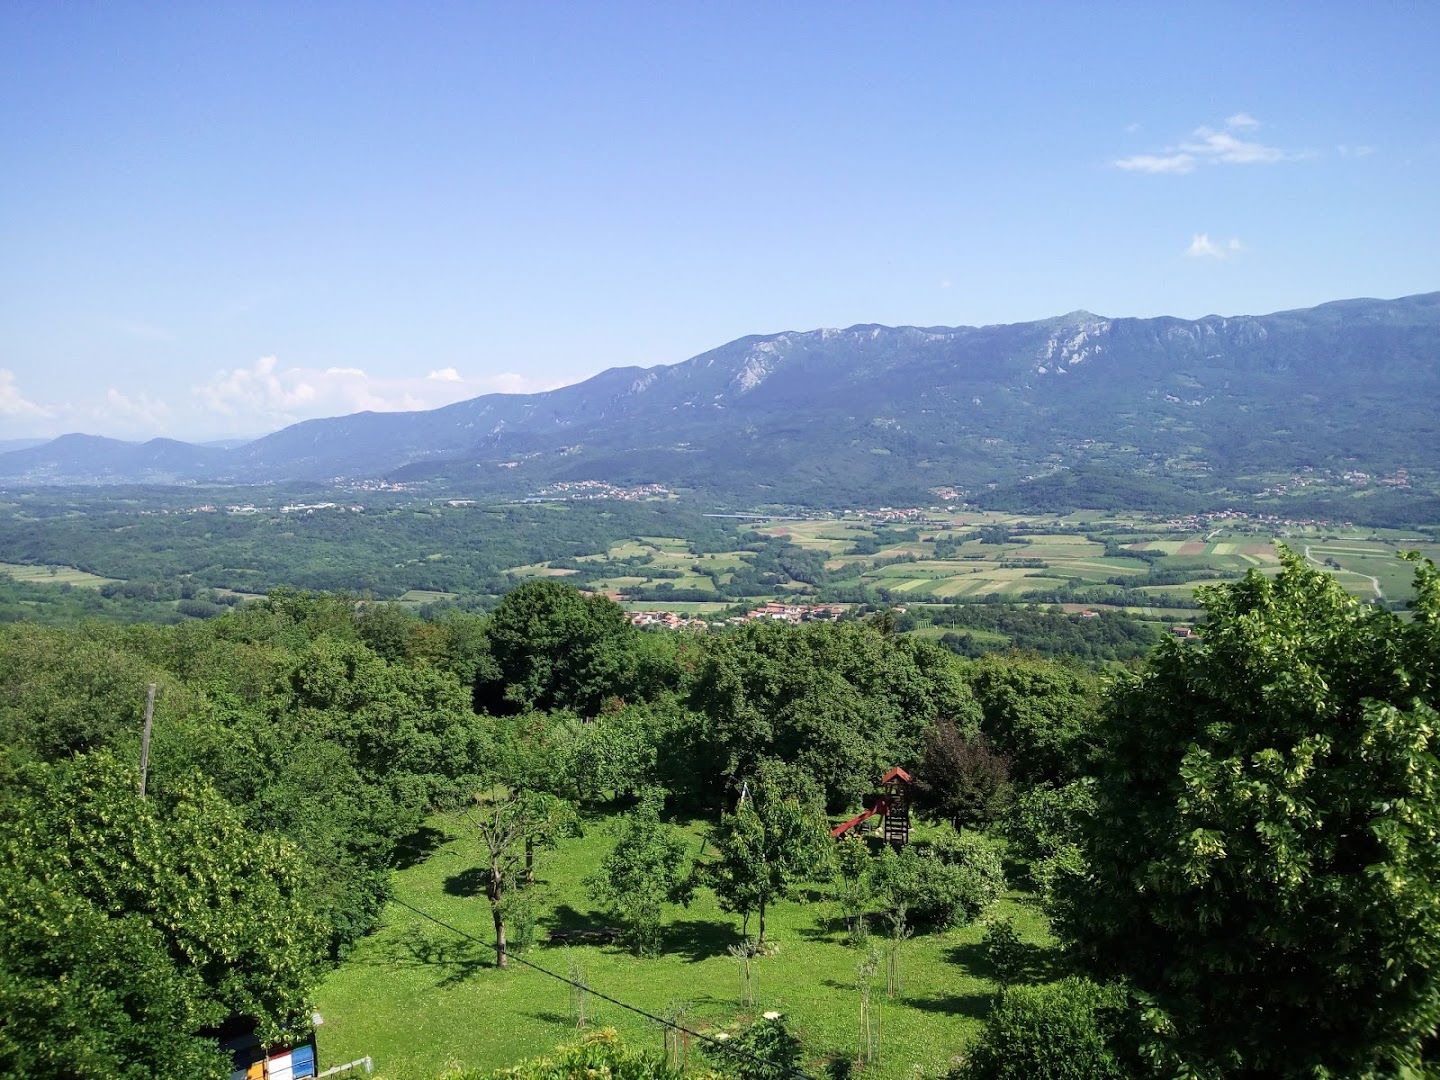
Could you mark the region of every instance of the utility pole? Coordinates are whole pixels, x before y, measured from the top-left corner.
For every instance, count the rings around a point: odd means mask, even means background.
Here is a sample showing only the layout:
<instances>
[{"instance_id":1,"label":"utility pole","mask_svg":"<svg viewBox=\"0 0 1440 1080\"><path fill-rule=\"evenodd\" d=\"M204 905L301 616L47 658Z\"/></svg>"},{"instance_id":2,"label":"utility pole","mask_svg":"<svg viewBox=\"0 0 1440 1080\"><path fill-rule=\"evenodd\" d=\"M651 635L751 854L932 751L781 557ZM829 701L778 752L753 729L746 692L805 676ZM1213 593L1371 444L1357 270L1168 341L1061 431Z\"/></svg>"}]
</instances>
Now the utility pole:
<instances>
[{"instance_id":1,"label":"utility pole","mask_svg":"<svg viewBox=\"0 0 1440 1080\"><path fill-rule=\"evenodd\" d=\"M151 682L148 686L141 747L139 795L142 800L145 796L150 743L153 717L153 710L156 692L156 684Z\"/></svg>"}]
</instances>

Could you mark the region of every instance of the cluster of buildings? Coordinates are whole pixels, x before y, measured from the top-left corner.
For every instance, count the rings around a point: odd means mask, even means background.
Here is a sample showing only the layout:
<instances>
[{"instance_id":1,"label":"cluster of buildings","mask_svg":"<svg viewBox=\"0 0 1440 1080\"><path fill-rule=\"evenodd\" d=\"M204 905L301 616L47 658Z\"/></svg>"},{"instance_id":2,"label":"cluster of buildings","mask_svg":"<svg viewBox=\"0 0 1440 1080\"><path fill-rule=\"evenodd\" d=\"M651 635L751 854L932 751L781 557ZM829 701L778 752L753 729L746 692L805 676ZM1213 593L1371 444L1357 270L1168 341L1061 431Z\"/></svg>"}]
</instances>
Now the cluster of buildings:
<instances>
[{"instance_id":1,"label":"cluster of buildings","mask_svg":"<svg viewBox=\"0 0 1440 1080\"><path fill-rule=\"evenodd\" d=\"M362 512L365 508L361 505L341 506L333 502L322 502L313 504L295 504L280 506L280 513L312 513L317 510L335 509L346 510L353 512Z\"/></svg>"},{"instance_id":2,"label":"cluster of buildings","mask_svg":"<svg viewBox=\"0 0 1440 1080\"><path fill-rule=\"evenodd\" d=\"M845 605L811 605L770 602L732 620L738 622L769 619L795 624L813 621L837 621L846 611Z\"/></svg>"},{"instance_id":3,"label":"cluster of buildings","mask_svg":"<svg viewBox=\"0 0 1440 1080\"><path fill-rule=\"evenodd\" d=\"M587 499L614 499L628 501L639 501L657 498L666 498L673 494L670 489L658 484L649 484L627 487L617 486L607 481L595 480L557 482L542 489L537 496L542 498Z\"/></svg>"},{"instance_id":4,"label":"cluster of buildings","mask_svg":"<svg viewBox=\"0 0 1440 1080\"><path fill-rule=\"evenodd\" d=\"M631 612L628 616L631 623L638 627L658 627L674 630L706 630L708 625L703 619L691 619L683 617L672 612L655 610Z\"/></svg>"},{"instance_id":5,"label":"cluster of buildings","mask_svg":"<svg viewBox=\"0 0 1440 1080\"><path fill-rule=\"evenodd\" d=\"M854 516L862 520L871 520L885 522L901 522L920 523L928 521L930 511L919 508L901 508L881 507L874 510L860 510L854 512Z\"/></svg>"},{"instance_id":6,"label":"cluster of buildings","mask_svg":"<svg viewBox=\"0 0 1440 1080\"><path fill-rule=\"evenodd\" d=\"M836 621L847 612L846 605L822 605L792 604L772 602L755 608L743 615L729 618L726 622L732 624L768 619L794 624L818 621ZM663 610L631 611L627 616L633 625L643 628L655 627L674 630L707 630L710 624L704 619L687 617Z\"/></svg>"}]
</instances>

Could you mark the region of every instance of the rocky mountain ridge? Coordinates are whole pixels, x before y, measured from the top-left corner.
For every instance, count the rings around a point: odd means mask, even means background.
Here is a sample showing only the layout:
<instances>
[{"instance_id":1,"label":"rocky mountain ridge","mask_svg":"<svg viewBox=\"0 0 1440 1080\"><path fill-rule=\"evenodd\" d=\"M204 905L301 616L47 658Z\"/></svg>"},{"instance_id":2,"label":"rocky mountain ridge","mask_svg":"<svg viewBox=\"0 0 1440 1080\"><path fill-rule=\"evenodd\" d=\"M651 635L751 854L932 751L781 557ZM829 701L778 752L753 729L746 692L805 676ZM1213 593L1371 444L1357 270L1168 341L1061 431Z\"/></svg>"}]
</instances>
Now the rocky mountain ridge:
<instances>
[{"instance_id":1,"label":"rocky mountain ridge","mask_svg":"<svg viewBox=\"0 0 1440 1080\"><path fill-rule=\"evenodd\" d=\"M231 450L158 440L138 445L73 436L0 456L0 478L9 483L248 483L389 478L446 485L469 492L517 493L549 481L591 479L699 488L744 498L785 500L832 492L913 493L944 485L972 492L1065 468L1101 466L1129 474L1229 484L1266 470L1294 468L1404 468L1417 478L1439 470L1430 406L1440 395L1440 292L1390 300L1350 300L1264 316L1116 319L1081 311L1037 322L975 327L856 326L741 338L678 364L610 369L580 383L536 395L488 395L421 413L367 413L303 422Z\"/></svg>"}]
</instances>

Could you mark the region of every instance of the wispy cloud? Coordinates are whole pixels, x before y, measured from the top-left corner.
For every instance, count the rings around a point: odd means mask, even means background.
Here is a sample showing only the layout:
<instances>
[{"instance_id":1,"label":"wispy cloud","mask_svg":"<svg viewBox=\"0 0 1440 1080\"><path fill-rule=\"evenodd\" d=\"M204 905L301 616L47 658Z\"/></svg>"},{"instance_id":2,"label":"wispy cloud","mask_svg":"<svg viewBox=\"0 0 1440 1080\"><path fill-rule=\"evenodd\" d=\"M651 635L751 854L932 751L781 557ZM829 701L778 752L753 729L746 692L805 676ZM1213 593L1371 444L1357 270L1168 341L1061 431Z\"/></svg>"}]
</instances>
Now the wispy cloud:
<instances>
[{"instance_id":1,"label":"wispy cloud","mask_svg":"<svg viewBox=\"0 0 1440 1080\"><path fill-rule=\"evenodd\" d=\"M1189 246L1184 253L1186 257L1224 259L1243 250L1243 246L1239 238L1231 238L1223 246L1212 240L1207 233L1195 233Z\"/></svg>"},{"instance_id":2,"label":"wispy cloud","mask_svg":"<svg viewBox=\"0 0 1440 1080\"><path fill-rule=\"evenodd\" d=\"M1184 174L1194 170L1196 163L1195 157L1188 153L1155 154L1140 154L1118 159L1113 162L1114 166L1125 170L1159 174L1168 173Z\"/></svg>"},{"instance_id":3,"label":"wispy cloud","mask_svg":"<svg viewBox=\"0 0 1440 1080\"><path fill-rule=\"evenodd\" d=\"M1222 129L1202 125L1194 130L1187 138L1158 152L1132 155L1114 160L1112 165L1123 170L1155 174L1184 174L1192 172L1201 165L1242 164L1269 164L1302 159L1313 155L1305 151L1293 151L1265 144L1251 137L1242 137L1237 131L1251 132L1261 125L1254 117L1242 112L1230 116Z\"/></svg>"},{"instance_id":4,"label":"wispy cloud","mask_svg":"<svg viewBox=\"0 0 1440 1080\"><path fill-rule=\"evenodd\" d=\"M1368 156L1376 152L1376 147L1369 145L1355 145L1341 144L1336 147L1337 153L1342 157L1348 157L1359 158Z\"/></svg>"},{"instance_id":5,"label":"wispy cloud","mask_svg":"<svg viewBox=\"0 0 1440 1080\"><path fill-rule=\"evenodd\" d=\"M1191 139L1180 144L1179 150L1213 162L1231 164L1265 164L1297 159L1298 154L1258 142L1240 138L1228 131L1219 131L1203 126L1196 129Z\"/></svg>"},{"instance_id":6,"label":"wispy cloud","mask_svg":"<svg viewBox=\"0 0 1440 1080\"><path fill-rule=\"evenodd\" d=\"M117 426L127 431L156 432L163 430L171 415L172 410L169 404L144 392L127 394L115 387L110 386L102 403L90 407L89 411L94 418L113 428Z\"/></svg>"},{"instance_id":7,"label":"wispy cloud","mask_svg":"<svg viewBox=\"0 0 1440 1080\"><path fill-rule=\"evenodd\" d=\"M517 393L536 392L562 385L563 381L535 379L512 372L468 378L452 367L433 370L423 377L374 376L356 367L304 368L281 368L276 356L262 357L251 366L218 372L207 382L193 388L197 400L208 412L255 429L281 426L305 419L364 411L387 412L431 409L487 393Z\"/></svg>"},{"instance_id":8,"label":"wispy cloud","mask_svg":"<svg viewBox=\"0 0 1440 1080\"><path fill-rule=\"evenodd\" d=\"M26 398L19 389L13 371L6 369L0 369L0 416L15 418L44 419L52 416L54 412Z\"/></svg>"}]
</instances>

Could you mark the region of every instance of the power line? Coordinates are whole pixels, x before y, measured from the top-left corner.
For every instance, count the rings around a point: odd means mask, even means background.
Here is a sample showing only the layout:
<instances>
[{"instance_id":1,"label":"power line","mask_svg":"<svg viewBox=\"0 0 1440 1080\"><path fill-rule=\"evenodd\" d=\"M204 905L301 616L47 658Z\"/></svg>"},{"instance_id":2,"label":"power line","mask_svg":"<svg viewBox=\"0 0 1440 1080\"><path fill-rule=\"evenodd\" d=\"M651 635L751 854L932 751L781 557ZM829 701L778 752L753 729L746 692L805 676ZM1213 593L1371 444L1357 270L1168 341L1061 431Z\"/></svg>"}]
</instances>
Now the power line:
<instances>
[{"instance_id":1,"label":"power line","mask_svg":"<svg viewBox=\"0 0 1440 1080\"><path fill-rule=\"evenodd\" d=\"M798 1080L814 1080L816 1079L798 1070L770 1062L756 1054L729 1045L726 1041L699 1032L598 991L580 982L554 972L507 950L504 956L540 973L668 1028L711 1044L730 1056L745 1057L770 1070L775 1070ZM392 901L459 936L500 953L499 944L485 941L462 929L458 928L398 897L392 897Z\"/></svg>"}]
</instances>

